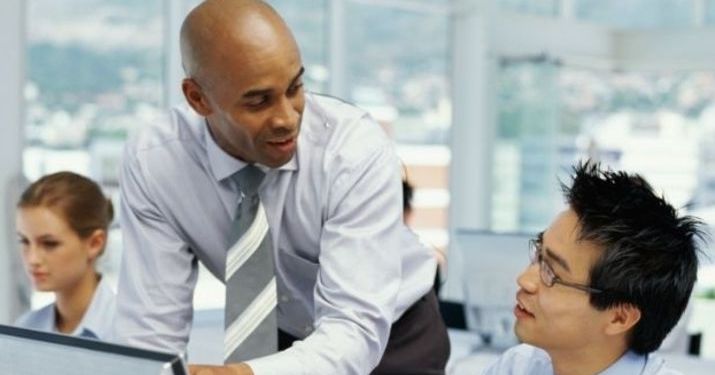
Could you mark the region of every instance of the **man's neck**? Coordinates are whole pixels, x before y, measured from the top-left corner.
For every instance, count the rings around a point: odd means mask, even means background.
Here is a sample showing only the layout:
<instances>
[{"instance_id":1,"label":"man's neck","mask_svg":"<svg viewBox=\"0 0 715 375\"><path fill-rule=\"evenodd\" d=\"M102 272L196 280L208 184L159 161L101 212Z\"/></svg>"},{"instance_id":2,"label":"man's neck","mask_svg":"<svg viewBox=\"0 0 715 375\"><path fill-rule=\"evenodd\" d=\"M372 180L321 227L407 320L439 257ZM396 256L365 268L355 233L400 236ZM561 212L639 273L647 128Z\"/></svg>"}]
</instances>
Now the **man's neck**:
<instances>
[{"instance_id":1,"label":"man's neck","mask_svg":"<svg viewBox=\"0 0 715 375\"><path fill-rule=\"evenodd\" d=\"M610 342L610 345L605 345L589 346L577 349L555 350L547 350L550 357L555 375L594 375L599 373L610 367L622 357L628 349L626 345L616 345Z\"/></svg>"}]
</instances>

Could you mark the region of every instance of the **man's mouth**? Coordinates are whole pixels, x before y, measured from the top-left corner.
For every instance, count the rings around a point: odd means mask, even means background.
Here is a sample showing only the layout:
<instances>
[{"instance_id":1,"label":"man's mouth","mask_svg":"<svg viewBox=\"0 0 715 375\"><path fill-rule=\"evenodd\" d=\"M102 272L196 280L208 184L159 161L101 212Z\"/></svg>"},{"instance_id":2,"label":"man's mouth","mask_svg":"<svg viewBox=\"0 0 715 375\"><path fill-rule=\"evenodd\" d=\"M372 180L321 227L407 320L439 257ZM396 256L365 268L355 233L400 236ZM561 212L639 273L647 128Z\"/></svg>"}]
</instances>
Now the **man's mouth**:
<instances>
[{"instance_id":1,"label":"man's mouth","mask_svg":"<svg viewBox=\"0 0 715 375\"><path fill-rule=\"evenodd\" d=\"M282 138L269 141L266 142L268 145L279 150L280 152L284 153L293 152L295 146L296 138L297 137L293 136L288 138Z\"/></svg>"},{"instance_id":2,"label":"man's mouth","mask_svg":"<svg viewBox=\"0 0 715 375\"><path fill-rule=\"evenodd\" d=\"M522 302L517 299L517 301L516 305L514 309L514 312L517 317L534 317L534 315Z\"/></svg>"},{"instance_id":3,"label":"man's mouth","mask_svg":"<svg viewBox=\"0 0 715 375\"><path fill-rule=\"evenodd\" d=\"M273 140L266 142L272 145L285 145L290 143L294 140L294 136L289 138Z\"/></svg>"}]
</instances>

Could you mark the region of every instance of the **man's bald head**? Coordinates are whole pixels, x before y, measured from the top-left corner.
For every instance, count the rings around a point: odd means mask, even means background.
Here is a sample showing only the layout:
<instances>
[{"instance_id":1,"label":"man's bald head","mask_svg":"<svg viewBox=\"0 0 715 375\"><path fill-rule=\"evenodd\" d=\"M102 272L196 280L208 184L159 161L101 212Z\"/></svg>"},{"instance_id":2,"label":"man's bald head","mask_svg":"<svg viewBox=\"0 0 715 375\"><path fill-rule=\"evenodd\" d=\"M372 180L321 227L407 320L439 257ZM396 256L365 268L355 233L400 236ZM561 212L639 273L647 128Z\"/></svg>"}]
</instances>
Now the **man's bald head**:
<instances>
[{"instance_id":1,"label":"man's bald head","mask_svg":"<svg viewBox=\"0 0 715 375\"><path fill-rule=\"evenodd\" d=\"M288 43L297 49L291 32L283 20L271 6L260 0L205 0L188 14L181 27L180 42L182 65L187 76L202 81L211 80L204 73L216 59L225 59L228 54L251 55L257 48L263 48L267 44Z\"/></svg>"}]
</instances>

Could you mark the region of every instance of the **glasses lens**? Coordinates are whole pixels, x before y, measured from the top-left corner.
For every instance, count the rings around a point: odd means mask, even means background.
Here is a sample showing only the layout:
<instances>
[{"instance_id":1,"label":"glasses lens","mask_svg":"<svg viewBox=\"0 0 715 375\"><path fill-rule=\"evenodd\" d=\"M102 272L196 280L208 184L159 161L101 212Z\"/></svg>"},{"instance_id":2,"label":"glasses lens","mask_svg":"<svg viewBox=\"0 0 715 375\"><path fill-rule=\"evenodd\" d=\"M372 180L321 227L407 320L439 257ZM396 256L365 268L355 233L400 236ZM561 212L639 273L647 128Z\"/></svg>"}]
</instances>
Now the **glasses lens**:
<instances>
[{"instance_id":1,"label":"glasses lens","mask_svg":"<svg viewBox=\"0 0 715 375\"><path fill-rule=\"evenodd\" d=\"M541 259L539 267L540 267L540 275L543 282L546 286L551 287L553 286L554 282L554 274L549 265L544 259Z\"/></svg>"}]
</instances>

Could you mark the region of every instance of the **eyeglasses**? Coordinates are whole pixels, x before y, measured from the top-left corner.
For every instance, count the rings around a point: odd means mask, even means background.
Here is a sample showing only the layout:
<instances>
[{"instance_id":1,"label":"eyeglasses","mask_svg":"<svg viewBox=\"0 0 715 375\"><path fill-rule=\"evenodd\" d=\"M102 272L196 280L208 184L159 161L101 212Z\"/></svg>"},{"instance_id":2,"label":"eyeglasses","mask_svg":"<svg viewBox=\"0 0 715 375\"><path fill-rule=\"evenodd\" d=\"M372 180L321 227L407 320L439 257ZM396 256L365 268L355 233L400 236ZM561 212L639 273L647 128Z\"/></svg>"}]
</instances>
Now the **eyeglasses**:
<instances>
[{"instance_id":1,"label":"eyeglasses","mask_svg":"<svg viewBox=\"0 0 715 375\"><path fill-rule=\"evenodd\" d=\"M563 280L555 274L553 269L543 256L542 251L541 241L537 239L533 239L529 241L529 256L531 265L538 264L539 268L539 272L541 280L546 287L551 287L555 284L559 284L589 293L603 293L604 291L581 284L568 282Z\"/></svg>"}]
</instances>

